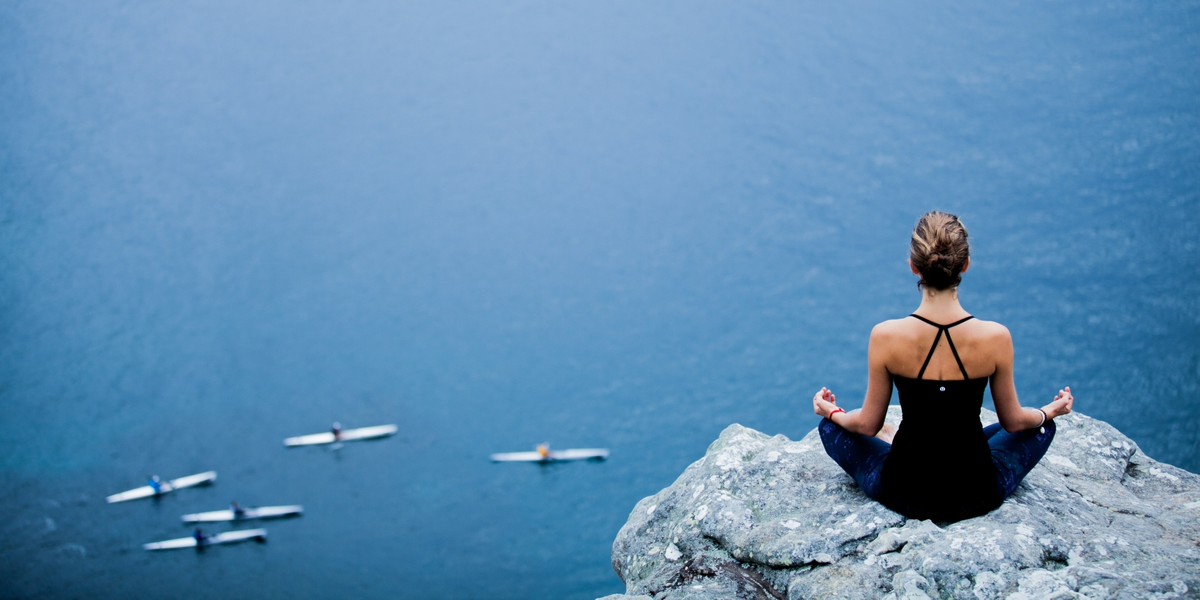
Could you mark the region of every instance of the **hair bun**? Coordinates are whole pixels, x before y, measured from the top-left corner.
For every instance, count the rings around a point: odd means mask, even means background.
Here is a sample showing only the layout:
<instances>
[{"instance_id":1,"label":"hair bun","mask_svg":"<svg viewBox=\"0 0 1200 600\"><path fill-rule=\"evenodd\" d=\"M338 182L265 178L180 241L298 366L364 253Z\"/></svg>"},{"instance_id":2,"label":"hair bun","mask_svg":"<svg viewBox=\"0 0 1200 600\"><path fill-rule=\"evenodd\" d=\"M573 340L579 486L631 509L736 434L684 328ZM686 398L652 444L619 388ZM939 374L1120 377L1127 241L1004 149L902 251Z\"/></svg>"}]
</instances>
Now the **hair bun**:
<instances>
[{"instance_id":1,"label":"hair bun","mask_svg":"<svg viewBox=\"0 0 1200 600\"><path fill-rule=\"evenodd\" d=\"M961 222L956 216L936 211L932 211L922 216L915 227L911 236L910 260L921 276L918 286L928 286L939 290L957 286L961 281L961 272L969 258L968 234Z\"/></svg>"}]
</instances>

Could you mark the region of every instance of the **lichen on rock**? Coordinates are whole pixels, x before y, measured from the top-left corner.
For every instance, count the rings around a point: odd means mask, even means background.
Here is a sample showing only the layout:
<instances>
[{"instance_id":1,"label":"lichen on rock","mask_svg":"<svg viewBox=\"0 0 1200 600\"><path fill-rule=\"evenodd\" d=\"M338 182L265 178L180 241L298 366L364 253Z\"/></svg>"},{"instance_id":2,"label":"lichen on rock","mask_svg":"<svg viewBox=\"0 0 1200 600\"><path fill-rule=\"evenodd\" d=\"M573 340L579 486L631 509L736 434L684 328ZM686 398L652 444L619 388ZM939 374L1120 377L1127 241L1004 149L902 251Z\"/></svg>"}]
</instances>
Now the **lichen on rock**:
<instances>
[{"instance_id":1,"label":"lichen on rock","mask_svg":"<svg viewBox=\"0 0 1200 600\"><path fill-rule=\"evenodd\" d=\"M637 504L613 545L612 562L628 590L610 600L651 597L655 600L714 599L798 600L811 598L962 599L1200 598L1200 476L1145 457L1135 443L1104 422L1076 413L1058 419L1058 433L1047 455L1000 508L982 517L951 523L910 520L867 498L853 481L825 453L816 430L795 443L782 435L772 437L734 423L671 486ZM888 422L899 423L898 407L889 408ZM996 422L995 414L984 410L983 423Z\"/></svg>"}]
</instances>

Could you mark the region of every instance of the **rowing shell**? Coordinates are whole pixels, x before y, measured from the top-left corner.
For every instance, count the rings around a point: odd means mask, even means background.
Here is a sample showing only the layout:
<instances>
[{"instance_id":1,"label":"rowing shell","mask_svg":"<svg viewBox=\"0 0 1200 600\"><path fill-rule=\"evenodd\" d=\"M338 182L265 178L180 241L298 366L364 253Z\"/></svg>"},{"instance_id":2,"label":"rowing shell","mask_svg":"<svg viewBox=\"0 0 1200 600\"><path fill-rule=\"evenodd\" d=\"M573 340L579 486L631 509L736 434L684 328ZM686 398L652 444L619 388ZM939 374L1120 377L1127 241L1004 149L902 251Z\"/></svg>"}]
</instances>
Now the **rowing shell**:
<instances>
[{"instance_id":1,"label":"rowing shell","mask_svg":"<svg viewBox=\"0 0 1200 600\"><path fill-rule=\"evenodd\" d=\"M393 424L345 430L341 431L340 438L336 439L333 433L329 432L293 437L283 440L286 447L327 444L343 441L363 440L389 436L398 432L398 427Z\"/></svg>"},{"instance_id":2,"label":"rowing shell","mask_svg":"<svg viewBox=\"0 0 1200 600\"><path fill-rule=\"evenodd\" d=\"M303 507L298 505L281 506L246 508L240 516L235 514L233 510L223 510L184 515L181 520L186 523L207 522L235 521L284 517L298 515L303 512Z\"/></svg>"},{"instance_id":3,"label":"rowing shell","mask_svg":"<svg viewBox=\"0 0 1200 600\"><path fill-rule=\"evenodd\" d=\"M210 483L216 479L217 474L214 470L204 473L183 477L160 484L160 489L158 493L149 485L106 497L108 503L113 503L155 496L157 494L162 494L179 489Z\"/></svg>"},{"instance_id":4,"label":"rowing shell","mask_svg":"<svg viewBox=\"0 0 1200 600\"><path fill-rule=\"evenodd\" d=\"M206 546L244 541L254 539L265 540L267 533L267 529L253 529L249 530L231 531L205 537L200 545L194 537L189 537L144 544L143 549L148 550L165 550L197 547L199 545Z\"/></svg>"},{"instance_id":5,"label":"rowing shell","mask_svg":"<svg viewBox=\"0 0 1200 600\"><path fill-rule=\"evenodd\" d=\"M547 456L543 457L540 453L535 451L491 454L491 460L498 462L548 462L592 459L597 460L606 459L609 455L609 449L596 448L598 449L572 449L556 451L549 451Z\"/></svg>"}]
</instances>

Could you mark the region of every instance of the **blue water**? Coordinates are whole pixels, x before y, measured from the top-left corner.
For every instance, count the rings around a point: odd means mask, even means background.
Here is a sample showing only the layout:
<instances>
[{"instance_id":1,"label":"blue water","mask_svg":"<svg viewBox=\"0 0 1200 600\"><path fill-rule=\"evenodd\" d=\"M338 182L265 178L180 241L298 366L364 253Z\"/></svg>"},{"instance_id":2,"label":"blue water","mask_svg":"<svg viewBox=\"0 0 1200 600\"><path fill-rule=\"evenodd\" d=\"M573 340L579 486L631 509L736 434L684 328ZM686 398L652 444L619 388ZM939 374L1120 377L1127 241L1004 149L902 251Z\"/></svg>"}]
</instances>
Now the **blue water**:
<instances>
[{"instance_id":1,"label":"blue water","mask_svg":"<svg viewBox=\"0 0 1200 600\"><path fill-rule=\"evenodd\" d=\"M1009 325L1017 348L1017 386L1026 404L1040 405L1069 383L1080 411L1113 422L1154 458L1200 470L1200 2L1158 2L1067 0L1052 2L443 2L9 2L0 7L0 483L0 597L135 597L591 598L624 590L609 564L610 543L636 501L665 487L731 422L799 438L815 425L809 398L828 385L852 408L864 392L866 340L873 323L909 313L920 299L905 263L908 231L919 214L933 208L960 213L974 239L974 260L960 293L968 311ZM304 503L304 517L268 524L269 543L149 555L139 544L186 535L179 514L221 508L232 499L248 505ZM395 422L402 431L387 441L285 451L283 437L325 430L334 419L350 427ZM490 452L530 449L544 440L556 447L610 447L610 461L547 466L489 464ZM220 473L215 485L145 501L106 506L103 496L139 485L152 473L173 477L212 469Z\"/></svg>"}]
</instances>

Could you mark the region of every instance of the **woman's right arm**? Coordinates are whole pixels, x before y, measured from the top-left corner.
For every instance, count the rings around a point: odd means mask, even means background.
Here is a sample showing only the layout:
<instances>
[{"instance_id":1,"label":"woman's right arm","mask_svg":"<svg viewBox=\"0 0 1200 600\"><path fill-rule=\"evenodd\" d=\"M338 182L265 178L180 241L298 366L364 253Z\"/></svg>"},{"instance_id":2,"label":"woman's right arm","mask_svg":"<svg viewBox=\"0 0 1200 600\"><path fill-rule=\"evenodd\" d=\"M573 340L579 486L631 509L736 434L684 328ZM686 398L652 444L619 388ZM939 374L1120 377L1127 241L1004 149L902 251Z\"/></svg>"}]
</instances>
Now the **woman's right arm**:
<instances>
[{"instance_id":1,"label":"woman's right arm","mask_svg":"<svg viewBox=\"0 0 1200 600\"><path fill-rule=\"evenodd\" d=\"M1013 433L1038 427L1043 423L1043 411L1047 420L1070 413L1073 405L1073 398L1069 386L1059 391L1052 402L1044 406L1041 410L1021 407L1017 395L1013 378L1014 351L1010 332L1003 325L996 324L998 330L993 341L988 345L996 351L996 369L991 377L992 397L1001 426L1009 433Z\"/></svg>"}]
</instances>

